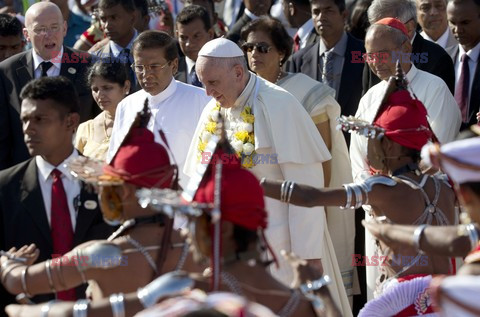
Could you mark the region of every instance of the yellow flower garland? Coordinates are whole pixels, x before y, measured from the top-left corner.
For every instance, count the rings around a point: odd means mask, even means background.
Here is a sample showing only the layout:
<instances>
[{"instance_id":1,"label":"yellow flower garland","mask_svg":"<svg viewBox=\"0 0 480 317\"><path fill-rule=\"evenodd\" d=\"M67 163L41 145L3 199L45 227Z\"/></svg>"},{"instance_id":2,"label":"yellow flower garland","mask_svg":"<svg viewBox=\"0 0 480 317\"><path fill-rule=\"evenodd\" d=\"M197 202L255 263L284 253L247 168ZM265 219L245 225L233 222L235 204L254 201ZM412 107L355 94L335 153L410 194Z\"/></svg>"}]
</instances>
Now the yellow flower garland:
<instances>
[{"instance_id":1,"label":"yellow flower garland","mask_svg":"<svg viewBox=\"0 0 480 317\"><path fill-rule=\"evenodd\" d=\"M250 106L246 106L240 115L239 119L232 122L226 127L227 136L228 140L236 152L236 153L241 159L241 163L244 168L252 168L255 164L253 158L255 154L255 148L254 125L255 118L253 114ZM217 102L216 106L212 108L207 121L204 125L204 129L199 137L198 149L198 159L200 162L202 155L211 136L216 133L218 115L221 108L219 103Z\"/></svg>"}]
</instances>

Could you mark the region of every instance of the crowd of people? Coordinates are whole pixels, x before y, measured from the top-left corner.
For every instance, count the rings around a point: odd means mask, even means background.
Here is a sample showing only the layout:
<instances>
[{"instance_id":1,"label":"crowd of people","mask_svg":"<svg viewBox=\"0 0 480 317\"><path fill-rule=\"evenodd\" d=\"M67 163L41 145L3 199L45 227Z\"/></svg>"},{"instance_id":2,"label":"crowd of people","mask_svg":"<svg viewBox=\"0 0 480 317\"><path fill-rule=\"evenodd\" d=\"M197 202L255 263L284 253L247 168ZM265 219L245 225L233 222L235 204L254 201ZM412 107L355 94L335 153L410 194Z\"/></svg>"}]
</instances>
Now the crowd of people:
<instances>
[{"instance_id":1,"label":"crowd of people","mask_svg":"<svg viewBox=\"0 0 480 317\"><path fill-rule=\"evenodd\" d=\"M54 1L2 0L0 8L0 316L358 316L479 316L480 232L480 126L480 0L108 0Z\"/></svg>"}]
</instances>

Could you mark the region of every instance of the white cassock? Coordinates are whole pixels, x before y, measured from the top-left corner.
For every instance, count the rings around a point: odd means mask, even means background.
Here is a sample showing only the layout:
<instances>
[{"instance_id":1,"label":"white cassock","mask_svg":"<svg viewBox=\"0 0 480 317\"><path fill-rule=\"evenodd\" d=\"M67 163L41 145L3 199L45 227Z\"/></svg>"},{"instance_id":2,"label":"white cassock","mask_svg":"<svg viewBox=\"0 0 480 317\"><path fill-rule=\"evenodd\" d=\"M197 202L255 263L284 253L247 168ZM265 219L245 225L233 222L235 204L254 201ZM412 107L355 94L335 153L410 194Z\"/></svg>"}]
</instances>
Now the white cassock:
<instances>
[{"instance_id":1,"label":"white cassock","mask_svg":"<svg viewBox=\"0 0 480 317\"><path fill-rule=\"evenodd\" d=\"M115 117L109 149L107 153L107 162L110 162L129 130L136 117L137 113L143 109L145 99L148 98L152 116L148 124L148 129L154 133L156 142L163 144L159 134L159 129L164 132L170 149L173 155L174 162L178 164L180 176L180 186L185 187L188 183L189 178L183 173L183 168L188 151L189 145L192 140L196 126L204 108L211 98L207 96L203 89L176 81L172 76L172 80L165 90L154 96L151 95L142 89L126 97L118 104Z\"/></svg>"},{"instance_id":2,"label":"white cassock","mask_svg":"<svg viewBox=\"0 0 480 317\"><path fill-rule=\"evenodd\" d=\"M406 76L409 83L409 91L415 95L424 105L428 113L428 120L433 131L441 143L445 143L454 140L459 131L461 123L461 116L459 108L454 98L443 80L436 76L418 69L412 64L410 69ZM352 133L351 138L350 151L350 155L352 167L352 175L355 182L359 182L364 179L370 177L369 167L366 160L367 154L367 147L368 139L355 133ZM381 101L384 96L387 85L387 81L382 81L369 89L365 95L361 98L355 117L371 122L373 122ZM367 296L369 300L373 298L373 293L378 272L377 268L373 266L366 266L367 278ZM371 256L374 254L375 244L373 236L366 230L366 236L365 240L366 248L366 255ZM367 211L366 219L371 218ZM369 206L364 206L364 209L369 209Z\"/></svg>"},{"instance_id":3,"label":"white cassock","mask_svg":"<svg viewBox=\"0 0 480 317\"><path fill-rule=\"evenodd\" d=\"M331 176L330 183L325 185L325 187L338 188L344 184L348 184L352 182L350 159L346 142L343 133L336 129L337 123L336 119L340 116L341 109L338 103L335 99L335 90L301 73L289 73L287 76L279 80L276 84L291 93L303 106L308 113L315 124L329 120L331 143ZM332 240L344 283L348 296L353 296L354 272L352 265L352 254L354 254L355 226L355 211L350 209L342 209L328 206L330 207L325 207L329 232Z\"/></svg>"},{"instance_id":4,"label":"white cassock","mask_svg":"<svg viewBox=\"0 0 480 317\"><path fill-rule=\"evenodd\" d=\"M321 188L324 184L322 162L332 158L310 117L299 102L288 92L250 73L250 80L241 95L237 98L234 107L221 111L227 121L233 117L237 117L246 105L252 106L255 117L254 129L255 137L255 152L264 159L268 154L271 159L260 162L250 170L259 178L265 177L270 179L289 180ZM305 208L291 205L266 197L266 206L269 215L266 236L279 260L280 268L272 270L272 274L287 285L292 281L293 272L289 264L280 257L280 250L292 251L304 259L321 259L325 272L335 281L329 287L333 297L342 312L342 316L351 316L351 311L339 268L326 222L324 207ZM197 128L188 154L184 172L188 175L194 174L198 160L198 143L211 111L217 104L213 99L205 108Z\"/></svg>"}]
</instances>

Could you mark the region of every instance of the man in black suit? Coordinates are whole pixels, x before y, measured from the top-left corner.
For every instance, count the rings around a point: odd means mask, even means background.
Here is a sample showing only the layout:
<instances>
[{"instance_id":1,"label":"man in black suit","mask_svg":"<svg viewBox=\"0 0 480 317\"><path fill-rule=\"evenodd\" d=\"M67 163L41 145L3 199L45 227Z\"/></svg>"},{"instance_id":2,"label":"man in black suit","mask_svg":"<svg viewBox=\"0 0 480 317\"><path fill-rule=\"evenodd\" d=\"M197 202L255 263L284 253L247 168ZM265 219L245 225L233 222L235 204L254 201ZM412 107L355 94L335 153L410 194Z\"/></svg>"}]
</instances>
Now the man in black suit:
<instances>
[{"instance_id":1,"label":"man in black suit","mask_svg":"<svg viewBox=\"0 0 480 317\"><path fill-rule=\"evenodd\" d=\"M196 5L190 5L182 9L176 18L176 32L175 34L181 50L185 56L179 57L178 70L174 77L176 80L199 87L203 87L201 82L199 80L195 70L195 64L199 52L203 45L214 38L214 31L212 27L212 22L208 11L203 7Z\"/></svg>"},{"instance_id":2,"label":"man in black suit","mask_svg":"<svg viewBox=\"0 0 480 317\"><path fill-rule=\"evenodd\" d=\"M371 25L383 18L390 17L395 17L405 24L408 31L409 37L412 42L412 63L419 69L428 72L441 78L444 80L452 94L454 93L455 79L455 74L452 60L446 51L439 45L425 39L416 31L417 27L417 17L415 1L409 0L374 0L368 10L368 18ZM373 86L382 81L376 77L366 63L364 67L362 83L363 83L363 95Z\"/></svg>"},{"instance_id":3,"label":"man in black suit","mask_svg":"<svg viewBox=\"0 0 480 317\"><path fill-rule=\"evenodd\" d=\"M285 68L291 72L300 72L305 74L316 80L326 83L336 90L336 99L340 105L342 115L354 115L361 97L361 79L363 67L362 63L355 60L354 56L361 56L365 51L363 42L346 33L344 30L345 20L347 16L344 0L311 0L311 7L312 17L315 28L321 40L303 49L292 55ZM333 63L332 72L325 73L325 69L329 63ZM333 56L333 61L327 63L327 55Z\"/></svg>"},{"instance_id":4,"label":"man in black suit","mask_svg":"<svg viewBox=\"0 0 480 317\"><path fill-rule=\"evenodd\" d=\"M247 24L251 21L259 17L264 15L268 15L273 2L272 0L243 0L245 7L244 11L242 15L235 23L229 31L226 37L230 40L238 44L240 37L241 29Z\"/></svg>"},{"instance_id":5,"label":"man in black suit","mask_svg":"<svg viewBox=\"0 0 480 317\"><path fill-rule=\"evenodd\" d=\"M37 261L44 261L54 254L63 254L75 246L92 239L105 239L112 231L103 220L95 193L88 191L84 184L75 180L70 174L64 165L67 160L79 155L71 141L79 123L79 102L75 95L73 84L63 76L40 78L27 84L21 93L21 113L25 142L32 158L0 172L0 249L7 250L13 247L17 248L34 243L40 251ZM14 299L0 286L0 310ZM50 296L38 296L34 300L45 301ZM81 289L76 292L70 291L71 295L81 296ZM59 206L61 199L65 203Z\"/></svg>"},{"instance_id":6,"label":"man in black suit","mask_svg":"<svg viewBox=\"0 0 480 317\"><path fill-rule=\"evenodd\" d=\"M459 106L462 113L462 130L472 125L477 123L480 110L480 69L479 65L480 49L480 0L465 0L461 1L455 0L449 2L447 6L447 16L452 32L459 43L454 56L456 76L455 98Z\"/></svg>"},{"instance_id":7,"label":"man in black suit","mask_svg":"<svg viewBox=\"0 0 480 317\"><path fill-rule=\"evenodd\" d=\"M21 125L19 118L20 106L19 92L30 80L44 76L56 76L61 75L66 77L75 83L80 100L80 117L82 122L93 117L100 112L95 104L85 80L87 68L90 63L90 56L86 53L73 50L62 45L64 36L66 32L66 23L63 19L60 9L54 3L44 2L38 2L31 6L26 13L24 34L27 41L32 43L32 49L15 55L0 63L0 127L0 170L12 166L29 158L28 152L23 141L23 137Z\"/></svg>"}]
</instances>

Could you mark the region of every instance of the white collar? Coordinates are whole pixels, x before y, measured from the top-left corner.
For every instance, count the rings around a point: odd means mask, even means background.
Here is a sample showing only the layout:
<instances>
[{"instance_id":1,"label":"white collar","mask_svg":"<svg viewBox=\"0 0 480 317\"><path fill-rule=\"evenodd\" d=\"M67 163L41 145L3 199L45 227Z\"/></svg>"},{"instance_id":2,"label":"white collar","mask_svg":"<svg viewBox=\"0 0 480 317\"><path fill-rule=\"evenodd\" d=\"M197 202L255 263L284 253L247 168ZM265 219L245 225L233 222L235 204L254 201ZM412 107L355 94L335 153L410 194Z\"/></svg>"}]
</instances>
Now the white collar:
<instances>
[{"instance_id":1,"label":"white collar","mask_svg":"<svg viewBox=\"0 0 480 317\"><path fill-rule=\"evenodd\" d=\"M253 92L256 75L249 71L250 78L242 92L237 98L232 108L243 108L243 107L247 102L252 92Z\"/></svg>"},{"instance_id":2,"label":"white collar","mask_svg":"<svg viewBox=\"0 0 480 317\"><path fill-rule=\"evenodd\" d=\"M424 31L421 32L422 37L439 45L443 48L445 48L447 44L449 35L449 28L448 25L444 33L439 37L437 41L434 40Z\"/></svg>"},{"instance_id":3,"label":"white collar","mask_svg":"<svg viewBox=\"0 0 480 317\"><path fill-rule=\"evenodd\" d=\"M54 66L59 69L61 69L61 63L64 51L63 45L58 55L48 60L48 61L52 62L53 66ZM34 48L32 48L33 66L35 71L38 68L41 63L45 61L40 55L38 55Z\"/></svg>"},{"instance_id":4,"label":"white collar","mask_svg":"<svg viewBox=\"0 0 480 317\"><path fill-rule=\"evenodd\" d=\"M297 34L300 39L301 43L305 42L312 31L314 27L313 23L313 19L309 19L297 30Z\"/></svg>"},{"instance_id":5,"label":"white collar","mask_svg":"<svg viewBox=\"0 0 480 317\"><path fill-rule=\"evenodd\" d=\"M173 76L170 83L163 91L158 94L153 96L147 93L150 107L154 109L159 107L162 102L175 93L177 87L177 83Z\"/></svg>"},{"instance_id":6,"label":"white collar","mask_svg":"<svg viewBox=\"0 0 480 317\"><path fill-rule=\"evenodd\" d=\"M137 30L135 28L134 30L134 34L127 46L124 48L119 45L113 41L111 39L109 42L110 49L112 53L114 56L118 56L122 51L124 49L128 49L131 51L133 44L133 43L136 38L138 34Z\"/></svg>"},{"instance_id":7,"label":"white collar","mask_svg":"<svg viewBox=\"0 0 480 317\"><path fill-rule=\"evenodd\" d=\"M480 51L480 42L476 44L476 46L471 49L467 52L467 54L470 59L471 60L476 63L478 59ZM459 44L459 50L458 59L460 62L461 57L465 52L464 48Z\"/></svg>"},{"instance_id":8,"label":"white collar","mask_svg":"<svg viewBox=\"0 0 480 317\"><path fill-rule=\"evenodd\" d=\"M414 40L417 35L417 32L415 31L411 40L410 43L413 45Z\"/></svg>"},{"instance_id":9,"label":"white collar","mask_svg":"<svg viewBox=\"0 0 480 317\"><path fill-rule=\"evenodd\" d=\"M246 8L245 7L244 12L251 20L254 20L260 18L254 14Z\"/></svg>"},{"instance_id":10,"label":"white collar","mask_svg":"<svg viewBox=\"0 0 480 317\"><path fill-rule=\"evenodd\" d=\"M46 181L54 169L58 169L69 181L74 180L73 176L67 168L65 163L74 158L78 157L79 155L78 151L74 148L71 154L61 163L57 166L54 166L48 162L39 155L35 157L38 172L41 177L43 181Z\"/></svg>"},{"instance_id":11,"label":"white collar","mask_svg":"<svg viewBox=\"0 0 480 317\"><path fill-rule=\"evenodd\" d=\"M185 60L187 68L187 74L190 74L192 70L192 69L195 65L195 61L192 60L186 56L185 55Z\"/></svg>"}]
</instances>

